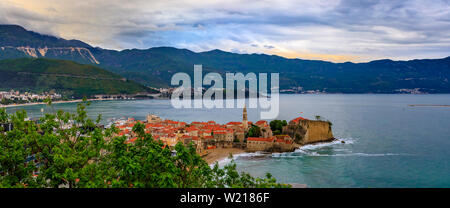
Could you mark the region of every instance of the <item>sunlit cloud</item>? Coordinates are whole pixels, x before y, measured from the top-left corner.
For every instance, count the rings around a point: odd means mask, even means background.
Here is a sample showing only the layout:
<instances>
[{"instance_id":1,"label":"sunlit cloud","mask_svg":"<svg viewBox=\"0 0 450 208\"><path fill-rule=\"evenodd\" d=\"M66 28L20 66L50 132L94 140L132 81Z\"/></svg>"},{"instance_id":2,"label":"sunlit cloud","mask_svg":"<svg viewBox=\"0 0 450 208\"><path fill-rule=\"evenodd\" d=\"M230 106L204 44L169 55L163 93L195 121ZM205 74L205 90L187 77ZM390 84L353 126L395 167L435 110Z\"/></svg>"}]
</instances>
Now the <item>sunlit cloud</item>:
<instances>
[{"instance_id":1,"label":"sunlit cloud","mask_svg":"<svg viewBox=\"0 0 450 208\"><path fill-rule=\"evenodd\" d=\"M291 0L276 2L265 0L256 1L234 0L223 1L213 0L209 1L191 0L178 1L172 0L159 1L137 0L122 1L118 0L88 0L80 1L58 0L1 0L0 5L0 24L18 24L37 32L55 35L68 39L78 39L94 46L112 49L145 48L160 46L170 46L189 49L197 52L217 49L240 53L266 53L292 58L314 59L341 62L349 61L360 62L386 58L394 59L439 58L450 56L450 0L437 0L430 3L424 0L412 0L402 1L380 0L363 1L359 0L321 0L317 1Z\"/></svg>"}]
</instances>

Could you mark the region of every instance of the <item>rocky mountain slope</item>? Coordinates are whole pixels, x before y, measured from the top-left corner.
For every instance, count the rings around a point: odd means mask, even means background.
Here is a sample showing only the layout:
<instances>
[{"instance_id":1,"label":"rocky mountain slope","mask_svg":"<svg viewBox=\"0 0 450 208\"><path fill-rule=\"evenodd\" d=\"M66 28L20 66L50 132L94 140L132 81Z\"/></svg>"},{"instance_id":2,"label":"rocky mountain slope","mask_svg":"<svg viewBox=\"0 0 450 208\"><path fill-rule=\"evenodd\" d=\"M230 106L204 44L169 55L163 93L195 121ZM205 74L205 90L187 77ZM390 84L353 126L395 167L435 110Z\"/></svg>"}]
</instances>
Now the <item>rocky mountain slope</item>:
<instances>
[{"instance_id":1,"label":"rocky mountain slope","mask_svg":"<svg viewBox=\"0 0 450 208\"><path fill-rule=\"evenodd\" d=\"M256 54L239 54L226 52L218 50L196 53L189 50L166 47L159 47L142 50L136 49L118 51L92 47L88 44L75 40L66 40L25 30L21 26L5 25L0 25L0 59L5 59L29 57L41 57L70 60L80 63L96 65L143 84L153 86L169 86L171 76L177 72L192 73L194 64L202 64L205 72L217 72L222 74L229 72L280 73L280 89L287 89L301 87L304 91L311 90L316 90L334 93L395 93L413 91L418 91L430 93L450 93L450 57L439 59L431 59L403 61L379 60L366 63L333 63L329 62L297 59L289 59L274 55Z\"/></svg>"}]
</instances>

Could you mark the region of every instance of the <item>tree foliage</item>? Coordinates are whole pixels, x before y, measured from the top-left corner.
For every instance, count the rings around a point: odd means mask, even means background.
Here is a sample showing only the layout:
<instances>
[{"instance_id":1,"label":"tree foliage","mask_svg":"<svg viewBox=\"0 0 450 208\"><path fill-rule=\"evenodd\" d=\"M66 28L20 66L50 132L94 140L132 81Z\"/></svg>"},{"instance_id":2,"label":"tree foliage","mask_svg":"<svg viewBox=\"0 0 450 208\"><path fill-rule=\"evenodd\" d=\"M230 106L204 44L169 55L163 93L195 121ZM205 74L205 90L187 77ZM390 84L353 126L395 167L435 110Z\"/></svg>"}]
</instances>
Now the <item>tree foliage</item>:
<instances>
[{"instance_id":1,"label":"tree foliage","mask_svg":"<svg viewBox=\"0 0 450 208\"><path fill-rule=\"evenodd\" d=\"M247 133L246 137L260 137L261 135L261 131L260 127L256 126L257 125L252 125L249 129Z\"/></svg>"},{"instance_id":2,"label":"tree foliage","mask_svg":"<svg viewBox=\"0 0 450 208\"><path fill-rule=\"evenodd\" d=\"M283 129L283 127L288 125L287 121L285 120L274 120L270 122L270 126L272 131L274 135L280 135L282 133Z\"/></svg>"},{"instance_id":3,"label":"tree foliage","mask_svg":"<svg viewBox=\"0 0 450 208\"><path fill-rule=\"evenodd\" d=\"M0 109L0 121L12 122L14 126L13 130L0 134L0 187L49 187L88 188L163 187L178 188L201 187L289 187L289 185L280 184L269 174L264 178L254 178L246 173L240 173L236 170L236 166L233 162L220 169L217 163L211 168L197 153L194 146L190 145L186 146L181 143L177 144L174 149L170 149L160 141L153 139L150 134L145 133L143 123L138 123L132 128L137 138L134 143L128 142L124 136L114 136L118 131L117 127L105 128L99 127L100 115L95 122L88 117L85 103L80 103L75 114L59 111L52 114L47 114L39 120L39 124L27 120L27 115L25 111L19 111L9 116L4 109Z\"/></svg>"}]
</instances>

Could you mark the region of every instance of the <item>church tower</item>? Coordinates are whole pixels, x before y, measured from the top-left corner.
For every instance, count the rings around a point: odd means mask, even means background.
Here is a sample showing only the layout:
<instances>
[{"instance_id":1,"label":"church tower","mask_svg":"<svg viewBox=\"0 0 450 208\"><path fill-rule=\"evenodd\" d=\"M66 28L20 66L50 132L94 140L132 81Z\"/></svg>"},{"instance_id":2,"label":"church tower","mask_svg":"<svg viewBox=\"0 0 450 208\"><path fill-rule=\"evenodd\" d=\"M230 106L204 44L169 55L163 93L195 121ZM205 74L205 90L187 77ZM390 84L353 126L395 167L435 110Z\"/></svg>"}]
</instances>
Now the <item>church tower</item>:
<instances>
[{"instance_id":1,"label":"church tower","mask_svg":"<svg viewBox=\"0 0 450 208\"><path fill-rule=\"evenodd\" d=\"M245 132L246 131L248 130L248 124L247 111L246 106L244 106L243 111L243 121L242 121Z\"/></svg>"}]
</instances>

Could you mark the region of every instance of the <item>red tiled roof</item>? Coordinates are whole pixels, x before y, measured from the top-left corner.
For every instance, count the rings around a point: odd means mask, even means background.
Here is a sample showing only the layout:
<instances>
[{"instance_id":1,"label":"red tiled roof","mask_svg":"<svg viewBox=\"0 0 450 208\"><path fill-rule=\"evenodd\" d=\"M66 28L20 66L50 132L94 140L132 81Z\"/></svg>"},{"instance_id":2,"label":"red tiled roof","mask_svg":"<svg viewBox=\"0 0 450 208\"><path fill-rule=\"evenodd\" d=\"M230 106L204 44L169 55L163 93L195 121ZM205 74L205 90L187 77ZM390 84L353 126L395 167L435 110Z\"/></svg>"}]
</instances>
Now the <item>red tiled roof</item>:
<instances>
[{"instance_id":1,"label":"red tiled roof","mask_svg":"<svg viewBox=\"0 0 450 208\"><path fill-rule=\"evenodd\" d=\"M297 123L301 120L309 120L302 117L297 117L299 118L296 118L292 120L293 122Z\"/></svg>"},{"instance_id":2,"label":"red tiled roof","mask_svg":"<svg viewBox=\"0 0 450 208\"><path fill-rule=\"evenodd\" d=\"M190 124L195 125L207 125L207 123L205 122L197 122L195 121Z\"/></svg>"},{"instance_id":3,"label":"red tiled roof","mask_svg":"<svg viewBox=\"0 0 450 208\"><path fill-rule=\"evenodd\" d=\"M218 127L214 127L213 130L216 131L226 131L227 129L228 128Z\"/></svg>"},{"instance_id":4,"label":"red tiled roof","mask_svg":"<svg viewBox=\"0 0 450 208\"><path fill-rule=\"evenodd\" d=\"M274 142L280 143L284 143L286 141L282 139L276 139L276 141Z\"/></svg>"},{"instance_id":5,"label":"red tiled roof","mask_svg":"<svg viewBox=\"0 0 450 208\"><path fill-rule=\"evenodd\" d=\"M266 138L254 137L251 137L247 138L247 141L260 141L267 142L271 142L275 139L273 138Z\"/></svg>"},{"instance_id":6,"label":"red tiled roof","mask_svg":"<svg viewBox=\"0 0 450 208\"><path fill-rule=\"evenodd\" d=\"M165 126L161 124L146 124L146 128L161 128Z\"/></svg>"},{"instance_id":7,"label":"red tiled roof","mask_svg":"<svg viewBox=\"0 0 450 208\"><path fill-rule=\"evenodd\" d=\"M228 122L227 125L240 125L243 123L241 122Z\"/></svg>"},{"instance_id":8,"label":"red tiled roof","mask_svg":"<svg viewBox=\"0 0 450 208\"><path fill-rule=\"evenodd\" d=\"M261 120L260 120L256 122L257 125L266 124L267 124L267 121Z\"/></svg>"},{"instance_id":9,"label":"red tiled roof","mask_svg":"<svg viewBox=\"0 0 450 208\"><path fill-rule=\"evenodd\" d=\"M125 142L126 144L133 143L137 140L137 137L133 137L135 138L130 139Z\"/></svg>"},{"instance_id":10,"label":"red tiled roof","mask_svg":"<svg viewBox=\"0 0 450 208\"><path fill-rule=\"evenodd\" d=\"M180 122L169 120L164 121L169 124L177 124Z\"/></svg>"},{"instance_id":11,"label":"red tiled roof","mask_svg":"<svg viewBox=\"0 0 450 208\"><path fill-rule=\"evenodd\" d=\"M185 130L189 132L196 131L200 130L199 129L193 126L186 128Z\"/></svg>"}]
</instances>

